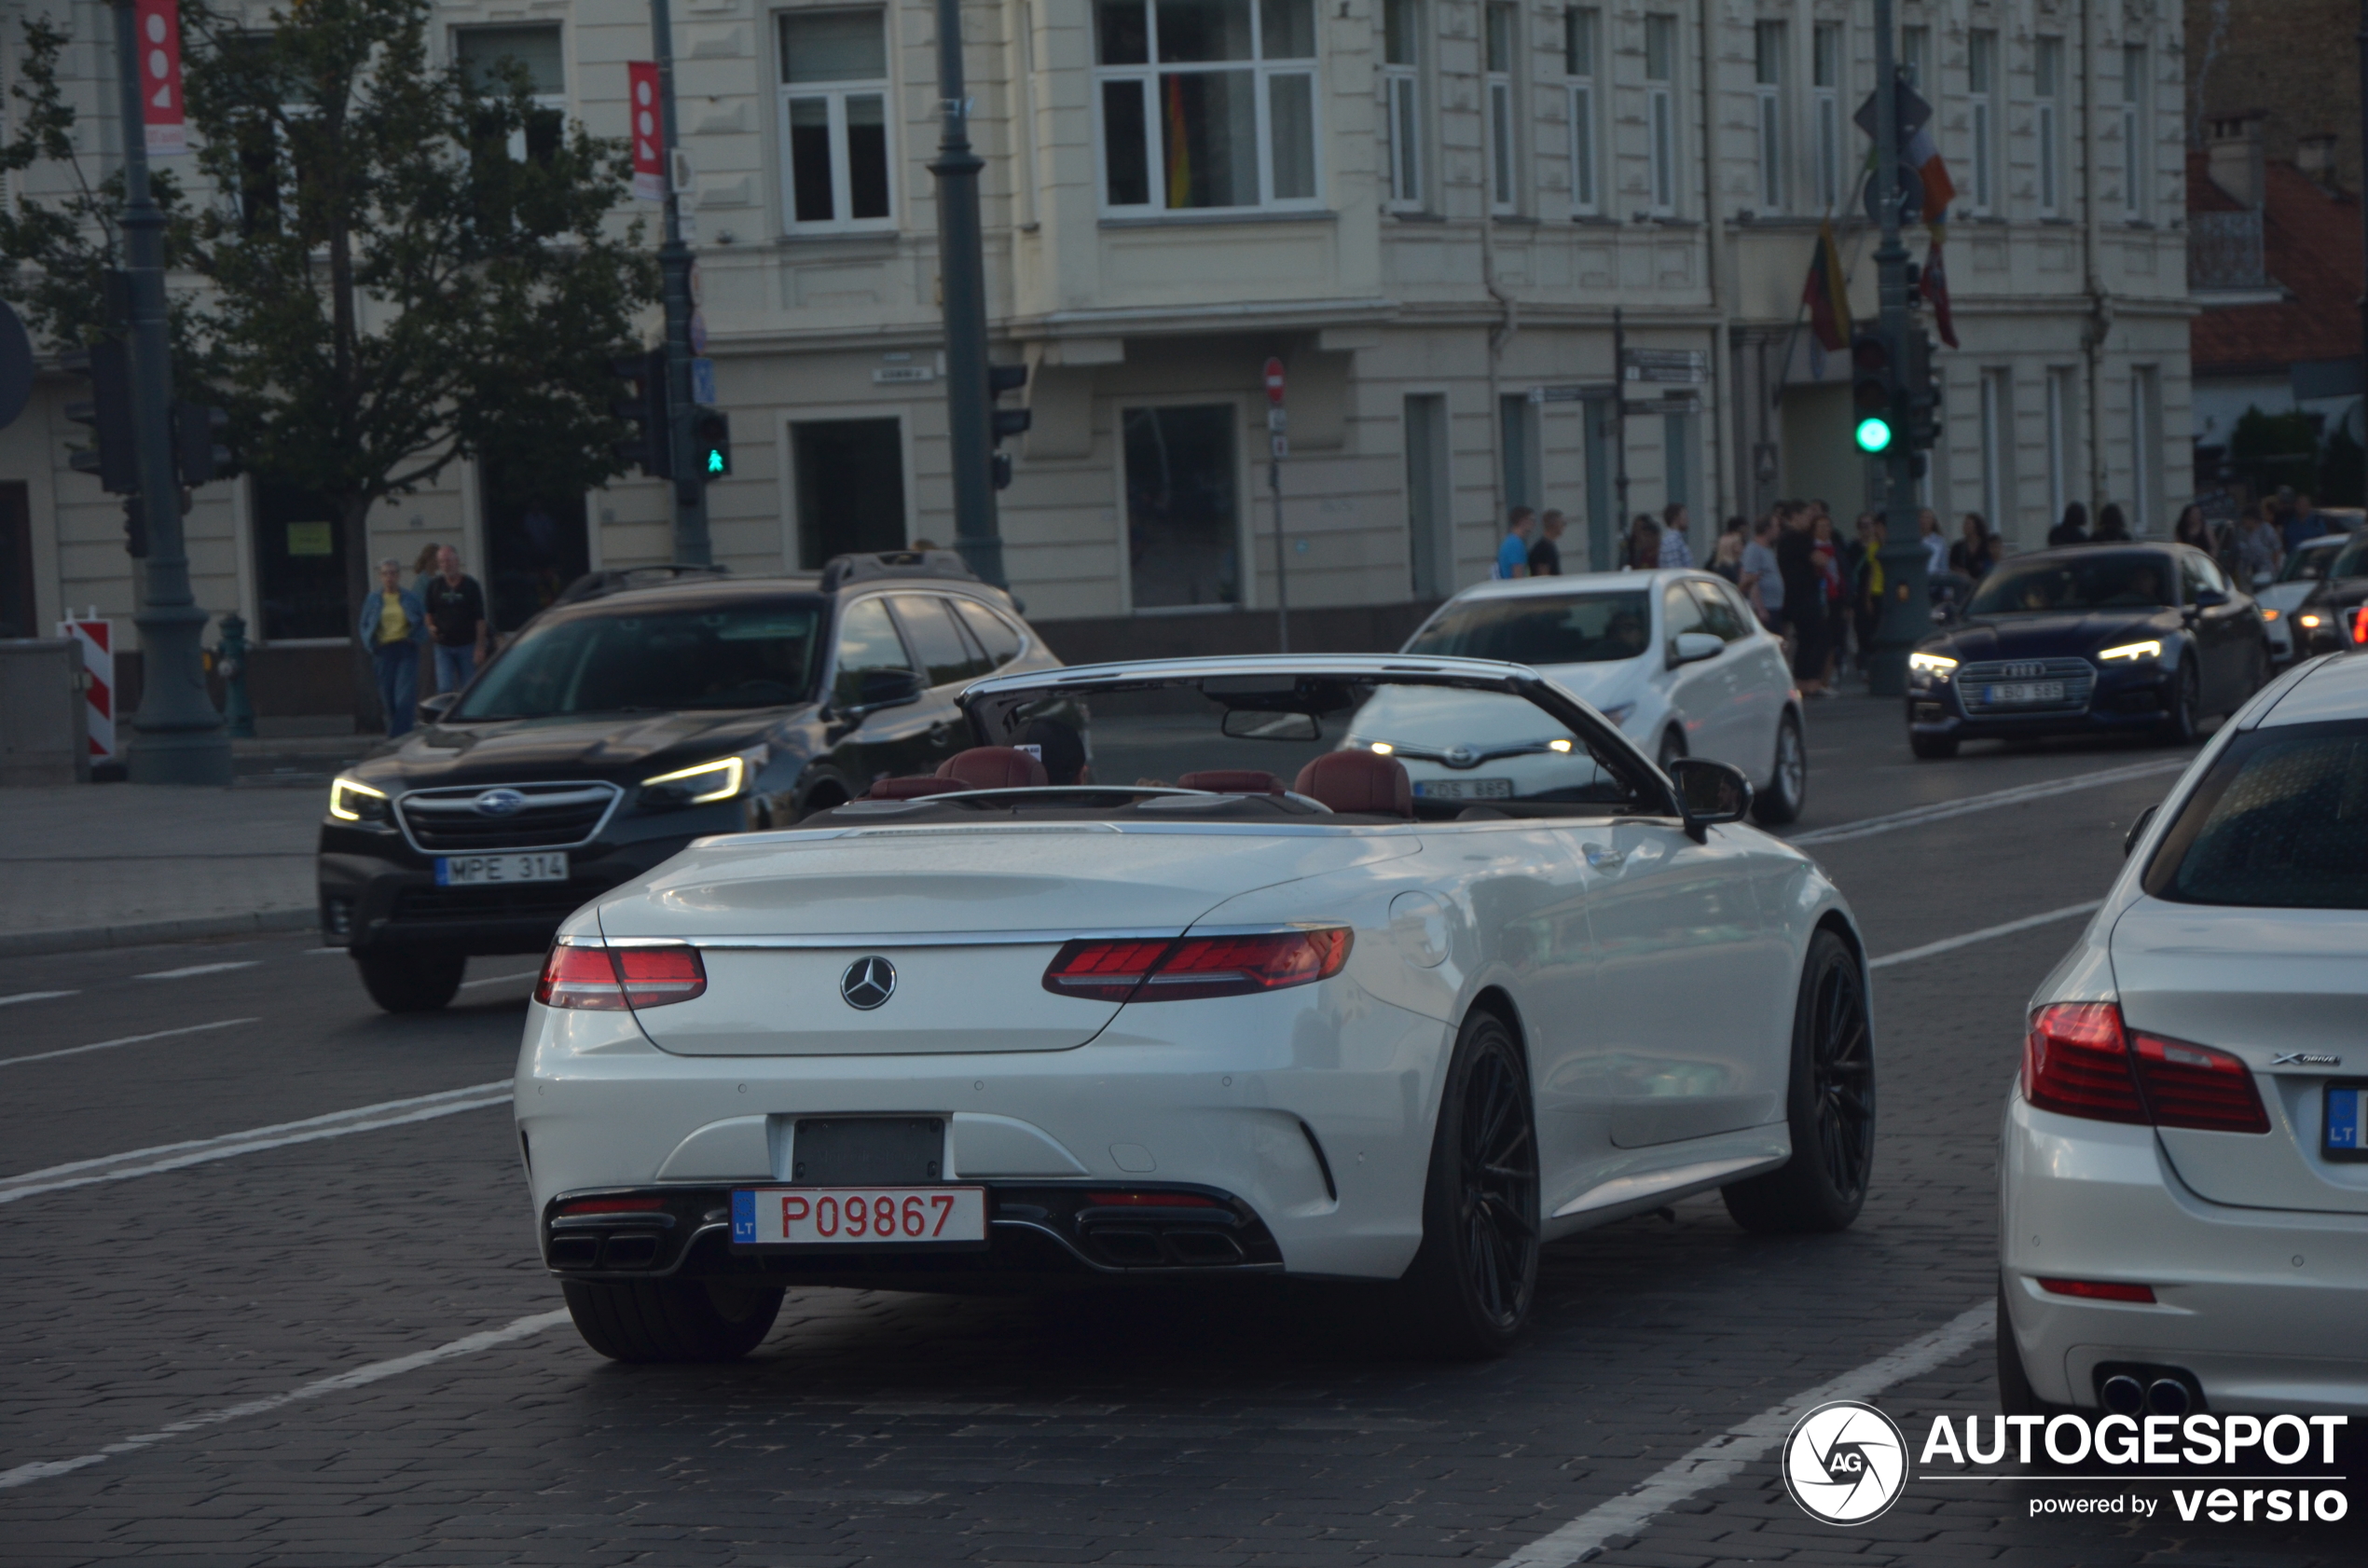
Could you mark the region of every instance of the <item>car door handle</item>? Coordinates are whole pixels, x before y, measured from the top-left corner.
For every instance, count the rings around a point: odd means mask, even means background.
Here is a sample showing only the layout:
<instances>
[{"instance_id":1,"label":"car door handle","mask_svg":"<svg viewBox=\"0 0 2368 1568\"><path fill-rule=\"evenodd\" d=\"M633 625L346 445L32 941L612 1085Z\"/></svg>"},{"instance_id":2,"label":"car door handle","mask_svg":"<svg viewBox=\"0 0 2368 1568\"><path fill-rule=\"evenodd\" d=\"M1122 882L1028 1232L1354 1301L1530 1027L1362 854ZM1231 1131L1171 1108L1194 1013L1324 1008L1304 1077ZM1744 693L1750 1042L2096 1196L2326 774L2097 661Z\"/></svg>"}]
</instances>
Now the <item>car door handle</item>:
<instances>
[{"instance_id":1,"label":"car door handle","mask_svg":"<svg viewBox=\"0 0 2368 1568\"><path fill-rule=\"evenodd\" d=\"M1585 846L1584 854L1589 865L1599 870L1614 870L1619 868L1626 860L1626 852L1597 845L1591 844Z\"/></svg>"}]
</instances>

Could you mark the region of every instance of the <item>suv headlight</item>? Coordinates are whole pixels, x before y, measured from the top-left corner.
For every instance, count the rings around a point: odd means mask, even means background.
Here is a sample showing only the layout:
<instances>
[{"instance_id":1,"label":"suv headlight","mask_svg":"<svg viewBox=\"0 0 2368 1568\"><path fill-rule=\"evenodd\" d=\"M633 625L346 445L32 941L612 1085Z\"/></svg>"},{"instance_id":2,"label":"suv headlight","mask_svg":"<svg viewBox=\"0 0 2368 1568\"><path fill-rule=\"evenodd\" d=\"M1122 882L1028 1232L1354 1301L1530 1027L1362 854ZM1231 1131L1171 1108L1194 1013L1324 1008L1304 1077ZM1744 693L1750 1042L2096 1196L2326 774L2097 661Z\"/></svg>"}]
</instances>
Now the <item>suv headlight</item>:
<instances>
[{"instance_id":1,"label":"suv headlight","mask_svg":"<svg viewBox=\"0 0 2368 1568\"><path fill-rule=\"evenodd\" d=\"M332 782L329 813L332 818L342 820L384 822L390 818L390 802L385 792L348 777L338 777Z\"/></svg>"},{"instance_id":2,"label":"suv headlight","mask_svg":"<svg viewBox=\"0 0 2368 1568\"><path fill-rule=\"evenodd\" d=\"M1946 679L1959 665L1960 661L1952 657L1925 652L1910 652L1907 662L1910 672L1934 679Z\"/></svg>"},{"instance_id":3,"label":"suv headlight","mask_svg":"<svg viewBox=\"0 0 2368 1568\"><path fill-rule=\"evenodd\" d=\"M732 756L645 778L641 783L644 803L670 805L707 804L733 798L744 791L751 772L747 757Z\"/></svg>"}]
</instances>

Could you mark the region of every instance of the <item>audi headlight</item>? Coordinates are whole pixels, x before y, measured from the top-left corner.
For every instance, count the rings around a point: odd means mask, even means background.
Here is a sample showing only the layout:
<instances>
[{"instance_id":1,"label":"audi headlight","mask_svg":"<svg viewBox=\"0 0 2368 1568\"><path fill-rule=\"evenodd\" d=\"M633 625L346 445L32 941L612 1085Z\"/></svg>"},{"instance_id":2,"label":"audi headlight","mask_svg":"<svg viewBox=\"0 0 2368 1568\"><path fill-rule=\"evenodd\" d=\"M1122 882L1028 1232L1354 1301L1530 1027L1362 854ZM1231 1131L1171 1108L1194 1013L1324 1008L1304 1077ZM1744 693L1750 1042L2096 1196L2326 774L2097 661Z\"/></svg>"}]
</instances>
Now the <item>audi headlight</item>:
<instances>
[{"instance_id":1,"label":"audi headlight","mask_svg":"<svg viewBox=\"0 0 2368 1568\"><path fill-rule=\"evenodd\" d=\"M386 821L390 814L389 797L381 791L347 777L338 777L332 783L329 811L332 818L348 821Z\"/></svg>"},{"instance_id":2,"label":"audi headlight","mask_svg":"<svg viewBox=\"0 0 2368 1568\"><path fill-rule=\"evenodd\" d=\"M1945 655L1922 652L1910 652L1907 661L1909 671L1934 679L1945 679L1958 667L1960 661Z\"/></svg>"},{"instance_id":3,"label":"audi headlight","mask_svg":"<svg viewBox=\"0 0 2368 1568\"><path fill-rule=\"evenodd\" d=\"M2136 662L2159 658L2163 647L2158 640L2148 640L2100 650L2099 655L2100 660Z\"/></svg>"},{"instance_id":4,"label":"audi headlight","mask_svg":"<svg viewBox=\"0 0 2368 1568\"><path fill-rule=\"evenodd\" d=\"M732 756L642 779L641 789L658 803L671 805L706 804L729 799L741 793L748 781L750 769L746 757Z\"/></svg>"}]
</instances>

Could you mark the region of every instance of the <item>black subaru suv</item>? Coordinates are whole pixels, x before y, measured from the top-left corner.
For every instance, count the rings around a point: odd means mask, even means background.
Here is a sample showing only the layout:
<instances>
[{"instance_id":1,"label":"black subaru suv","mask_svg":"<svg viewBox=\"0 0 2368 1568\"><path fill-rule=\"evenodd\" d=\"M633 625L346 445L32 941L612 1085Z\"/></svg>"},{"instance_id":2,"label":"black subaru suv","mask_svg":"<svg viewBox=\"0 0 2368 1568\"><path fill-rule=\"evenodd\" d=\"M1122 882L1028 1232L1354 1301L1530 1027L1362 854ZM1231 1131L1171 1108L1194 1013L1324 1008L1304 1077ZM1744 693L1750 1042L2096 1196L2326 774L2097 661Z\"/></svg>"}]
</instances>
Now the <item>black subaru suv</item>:
<instances>
[{"instance_id":1,"label":"black subaru suv","mask_svg":"<svg viewBox=\"0 0 2368 1568\"><path fill-rule=\"evenodd\" d=\"M758 579L671 568L595 574L528 624L461 693L422 702L423 726L377 750L333 782L317 856L324 941L350 949L371 997L390 1012L440 1009L457 993L467 956L544 951L563 917L593 897L659 864L697 836L781 826L862 794L875 778L927 773L974 742L954 698L965 684L988 673L1057 667L1008 593L979 581L951 551L840 557L816 575Z\"/></svg>"}]
</instances>

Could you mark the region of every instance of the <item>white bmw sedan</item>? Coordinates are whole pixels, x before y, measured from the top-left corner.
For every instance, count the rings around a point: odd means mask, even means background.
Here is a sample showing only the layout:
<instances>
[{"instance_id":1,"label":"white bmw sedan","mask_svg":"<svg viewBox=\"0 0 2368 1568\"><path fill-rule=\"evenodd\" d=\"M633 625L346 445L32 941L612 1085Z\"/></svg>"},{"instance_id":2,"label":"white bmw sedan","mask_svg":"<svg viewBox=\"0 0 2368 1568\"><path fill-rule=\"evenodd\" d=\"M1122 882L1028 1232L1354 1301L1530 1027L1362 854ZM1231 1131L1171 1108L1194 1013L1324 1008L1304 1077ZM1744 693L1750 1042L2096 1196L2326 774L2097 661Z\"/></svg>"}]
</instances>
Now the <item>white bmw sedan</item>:
<instances>
[{"instance_id":1,"label":"white bmw sedan","mask_svg":"<svg viewBox=\"0 0 2368 1568\"><path fill-rule=\"evenodd\" d=\"M629 1361L737 1356L761 1340L792 1285L958 1290L1036 1282L1296 1274L1384 1283L1439 1352L1502 1352L1530 1312L1540 1243L1713 1188L1747 1228L1825 1231L1851 1224L1864 1200L1874 1130L1874 1052L1863 949L1849 908L1808 857L1741 823L1751 788L1733 768L1696 758L1661 772L1594 711L1525 667L1397 655L1148 662L1052 670L975 683L961 699L976 745L929 777L880 777L861 798L783 830L706 839L569 919L538 983L516 1080L516 1112L544 1257L591 1346ZM1526 737L1520 790L1474 803L1419 796L1396 758L1340 741L1359 708L1407 690L1452 695L1477 733ZM1037 746L1089 708L1204 716L1209 765L1168 783L1049 785Z\"/></svg>"},{"instance_id":2,"label":"white bmw sedan","mask_svg":"<svg viewBox=\"0 0 2368 1568\"><path fill-rule=\"evenodd\" d=\"M2368 1010L2368 657L2341 656L2312 661L2273 681L2219 733L2160 805L2133 830L2127 864L2086 931L2032 997L2020 1079L2009 1097L2003 1131L2000 1385L2010 1413L2038 1413L2054 1405L2175 1416L2189 1410L2368 1411L2368 1061L2360 1022Z\"/></svg>"},{"instance_id":3,"label":"white bmw sedan","mask_svg":"<svg viewBox=\"0 0 2368 1568\"><path fill-rule=\"evenodd\" d=\"M1673 570L1546 577L1480 584L1445 602L1404 645L1406 653L1506 660L1532 667L1593 707L1663 766L1682 756L1702 757L1737 766L1755 785L1754 818L1769 826L1795 821L1804 805L1808 779L1801 701L1778 639L1761 627L1740 592L1714 573ZM1501 766L1486 766L1469 751L1447 757L1427 732L1437 702L1396 692L1377 710L1360 716L1359 738L1398 745L1419 793L1438 799L1483 800L1510 786Z\"/></svg>"}]
</instances>

